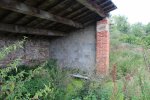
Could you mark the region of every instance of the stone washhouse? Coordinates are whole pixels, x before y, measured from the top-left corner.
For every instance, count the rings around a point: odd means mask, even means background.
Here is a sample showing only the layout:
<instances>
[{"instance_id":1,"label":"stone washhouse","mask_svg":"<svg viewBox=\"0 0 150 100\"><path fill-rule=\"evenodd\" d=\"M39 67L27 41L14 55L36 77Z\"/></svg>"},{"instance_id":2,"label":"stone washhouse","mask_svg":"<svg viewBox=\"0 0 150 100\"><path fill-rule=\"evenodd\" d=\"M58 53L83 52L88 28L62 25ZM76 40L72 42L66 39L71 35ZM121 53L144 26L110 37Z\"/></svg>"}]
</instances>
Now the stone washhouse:
<instances>
[{"instance_id":1,"label":"stone washhouse","mask_svg":"<svg viewBox=\"0 0 150 100\"><path fill-rule=\"evenodd\" d=\"M21 57L23 59L22 64L27 64L36 63L36 64L49 59L57 59L58 63L60 67L77 68L87 72L96 72L99 74L107 74L109 66L109 13L117 8L111 0L0 0L0 49L6 46L8 46L16 42L22 40L23 36L27 36L28 38L25 43L23 49L18 49L17 51L10 54L4 59L0 61L0 67L12 61L17 57Z\"/></svg>"}]
</instances>

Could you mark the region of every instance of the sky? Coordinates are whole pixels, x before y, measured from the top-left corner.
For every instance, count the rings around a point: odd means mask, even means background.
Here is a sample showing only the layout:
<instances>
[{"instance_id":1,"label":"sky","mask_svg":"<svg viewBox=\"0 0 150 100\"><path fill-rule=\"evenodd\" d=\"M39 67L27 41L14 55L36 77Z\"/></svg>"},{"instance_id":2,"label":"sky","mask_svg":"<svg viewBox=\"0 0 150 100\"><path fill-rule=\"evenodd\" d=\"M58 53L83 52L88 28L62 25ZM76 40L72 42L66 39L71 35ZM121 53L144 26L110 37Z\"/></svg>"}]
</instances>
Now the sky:
<instances>
[{"instance_id":1,"label":"sky","mask_svg":"<svg viewBox=\"0 0 150 100\"><path fill-rule=\"evenodd\" d=\"M117 9L116 10L111 12L111 15L123 15L127 17L129 22L133 24L133 23L140 22L144 24L146 24L150 22L150 0L112 0L117 7Z\"/></svg>"}]
</instances>

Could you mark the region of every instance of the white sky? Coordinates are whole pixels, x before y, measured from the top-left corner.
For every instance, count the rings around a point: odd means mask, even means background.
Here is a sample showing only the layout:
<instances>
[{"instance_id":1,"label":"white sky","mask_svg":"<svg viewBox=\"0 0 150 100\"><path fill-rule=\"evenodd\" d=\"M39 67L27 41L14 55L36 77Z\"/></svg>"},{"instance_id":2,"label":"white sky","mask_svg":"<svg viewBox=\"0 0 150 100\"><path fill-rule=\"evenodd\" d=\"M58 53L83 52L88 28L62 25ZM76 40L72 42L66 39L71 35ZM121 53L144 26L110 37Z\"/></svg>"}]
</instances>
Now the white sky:
<instances>
[{"instance_id":1,"label":"white sky","mask_svg":"<svg viewBox=\"0 0 150 100\"><path fill-rule=\"evenodd\" d=\"M127 17L129 22L131 23L142 22L144 24L148 24L146 23L150 22L150 0L111 0L116 4L117 8L116 10L111 12L112 15L123 15Z\"/></svg>"}]
</instances>

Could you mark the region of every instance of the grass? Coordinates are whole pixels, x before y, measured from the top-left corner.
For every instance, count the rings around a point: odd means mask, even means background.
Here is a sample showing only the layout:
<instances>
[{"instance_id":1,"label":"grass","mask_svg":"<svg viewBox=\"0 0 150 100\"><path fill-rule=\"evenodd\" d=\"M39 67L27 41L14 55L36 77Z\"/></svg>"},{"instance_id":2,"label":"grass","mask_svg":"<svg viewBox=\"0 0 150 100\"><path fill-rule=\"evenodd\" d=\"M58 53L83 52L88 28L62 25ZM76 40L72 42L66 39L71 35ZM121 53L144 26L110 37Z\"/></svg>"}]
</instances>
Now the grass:
<instances>
[{"instance_id":1,"label":"grass","mask_svg":"<svg viewBox=\"0 0 150 100\"><path fill-rule=\"evenodd\" d=\"M109 85L112 87L116 88L118 92L115 93L114 90L113 100L149 100L150 98L149 93L150 95L150 73L148 69L149 62L150 56L149 50L148 48L144 48L143 50L143 46L135 44L125 43L124 41L120 41L119 39L121 36L122 35L116 37L118 38L116 40L115 37L116 34L112 34L115 35L111 37L111 43L110 62L110 71L113 70L113 66L116 65L116 71L117 69L116 76L117 78L115 82L114 81L110 81L110 84L116 84L116 87ZM112 100L112 97L108 99L108 100ZM145 52L145 56L144 58L144 54ZM113 74L115 73L110 73Z\"/></svg>"}]
</instances>

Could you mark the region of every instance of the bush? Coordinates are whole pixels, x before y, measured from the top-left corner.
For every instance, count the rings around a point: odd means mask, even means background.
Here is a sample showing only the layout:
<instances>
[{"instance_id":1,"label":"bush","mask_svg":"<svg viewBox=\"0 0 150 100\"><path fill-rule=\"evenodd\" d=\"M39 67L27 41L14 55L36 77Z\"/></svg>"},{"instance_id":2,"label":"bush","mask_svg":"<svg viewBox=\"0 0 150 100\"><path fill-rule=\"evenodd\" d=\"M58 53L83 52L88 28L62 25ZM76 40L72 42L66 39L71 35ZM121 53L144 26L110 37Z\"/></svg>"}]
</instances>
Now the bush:
<instances>
[{"instance_id":1,"label":"bush","mask_svg":"<svg viewBox=\"0 0 150 100\"><path fill-rule=\"evenodd\" d=\"M57 66L56 60L50 60L40 65L36 66L29 67L27 66L19 66L21 65L20 61L22 60L18 58L18 59L15 60L7 66L3 68L0 69L1 79L1 92L0 99L2 100L6 99L7 100L15 100L13 99L22 100L40 99L49 100L70 100L80 94L78 93L82 87L82 81L80 80L73 79L66 74L69 72L71 72L64 69L62 69ZM13 51L18 50L16 49L24 47L22 46L25 40L18 42L17 43L3 49L2 50L0 53L0 58L3 59L10 53ZM78 84L80 83L81 85Z\"/></svg>"},{"instance_id":2,"label":"bush","mask_svg":"<svg viewBox=\"0 0 150 100\"><path fill-rule=\"evenodd\" d=\"M131 34L132 35L126 34L122 34L122 35L119 40L123 42L129 43L132 44L141 45L142 41L141 38L140 38L136 36Z\"/></svg>"},{"instance_id":3,"label":"bush","mask_svg":"<svg viewBox=\"0 0 150 100\"><path fill-rule=\"evenodd\" d=\"M31 82L32 78L36 76L37 74L41 72L42 68L45 64L41 65L37 68L36 69L27 71L23 70L18 71L18 69L17 67L21 64L20 61L22 59L18 58L15 60L7 66L3 68L1 67L0 69L1 89L0 99L2 100L6 99L7 100L12 100L16 99L18 100L27 99L38 98L44 96L48 95L47 94L52 92L52 88L51 90L49 83L48 85L45 85L35 92L36 91L31 91L29 92L25 85L27 82ZM23 39L23 40L12 45L8 47L3 48L0 53L0 60L4 59L7 55L13 51L17 50L19 48L23 48L23 45L25 41L25 39ZM32 94L33 93L35 94Z\"/></svg>"}]
</instances>

